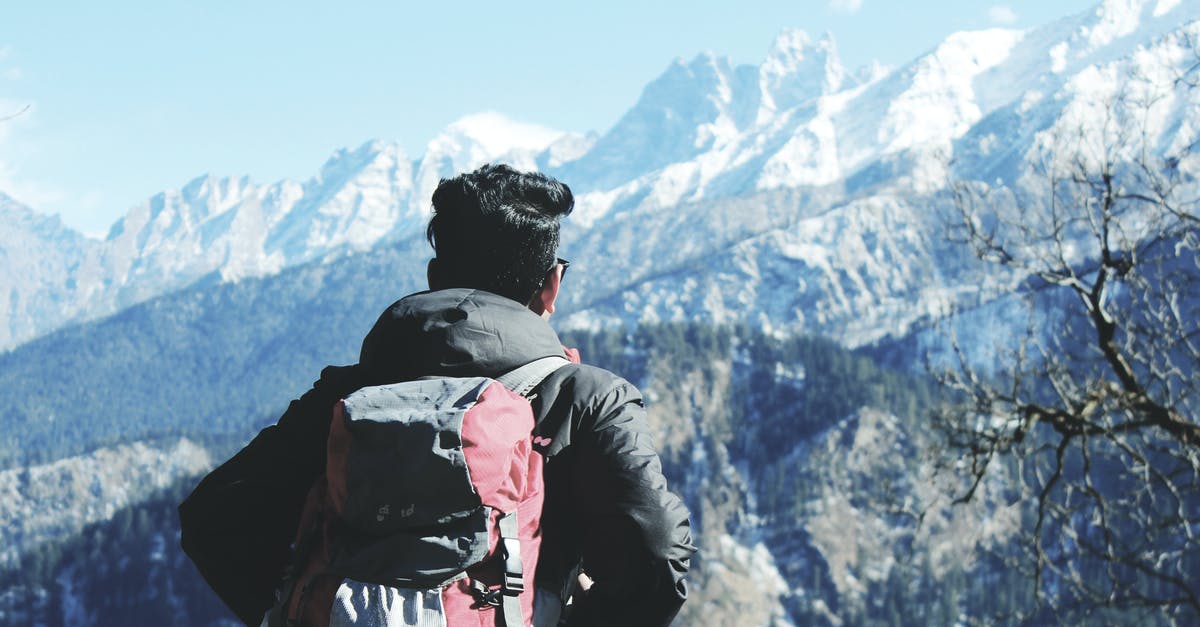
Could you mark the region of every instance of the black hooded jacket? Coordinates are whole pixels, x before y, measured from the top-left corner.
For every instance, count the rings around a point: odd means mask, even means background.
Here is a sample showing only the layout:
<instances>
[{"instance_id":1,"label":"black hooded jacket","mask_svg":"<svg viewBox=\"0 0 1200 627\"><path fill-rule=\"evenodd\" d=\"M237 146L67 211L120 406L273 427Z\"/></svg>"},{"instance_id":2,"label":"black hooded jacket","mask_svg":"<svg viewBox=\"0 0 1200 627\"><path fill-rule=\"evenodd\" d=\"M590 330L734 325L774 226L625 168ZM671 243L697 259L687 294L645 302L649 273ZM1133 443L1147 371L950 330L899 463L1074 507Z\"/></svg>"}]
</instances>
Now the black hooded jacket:
<instances>
[{"instance_id":1,"label":"black hooded jacket","mask_svg":"<svg viewBox=\"0 0 1200 627\"><path fill-rule=\"evenodd\" d=\"M334 405L356 389L428 376L497 376L533 360L564 353L556 334L542 318L510 299L484 291L455 289L414 294L398 301L384 312L364 341L358 365L325 368L311 390L292 403L277 424L264 429L247 447L206 477L179 508L183 548L215 591L246 624L257 624L274 601L274 591L289 560L291 544L308 490L324 471L326 439ZM641 395L634 386L606 370L574 363L555 372L534 390L531 400L537 422L534 435L552 442L544 448L546 496L542 520L543 540L537 571L538 586L554 591L567 590L580 564L595 582L587 594L575 599L570 625L661 625L669 622L687 596L684 579L692 552L688 513L681 501L668 490L645 418Z\"/></svg>"}]
</instances>

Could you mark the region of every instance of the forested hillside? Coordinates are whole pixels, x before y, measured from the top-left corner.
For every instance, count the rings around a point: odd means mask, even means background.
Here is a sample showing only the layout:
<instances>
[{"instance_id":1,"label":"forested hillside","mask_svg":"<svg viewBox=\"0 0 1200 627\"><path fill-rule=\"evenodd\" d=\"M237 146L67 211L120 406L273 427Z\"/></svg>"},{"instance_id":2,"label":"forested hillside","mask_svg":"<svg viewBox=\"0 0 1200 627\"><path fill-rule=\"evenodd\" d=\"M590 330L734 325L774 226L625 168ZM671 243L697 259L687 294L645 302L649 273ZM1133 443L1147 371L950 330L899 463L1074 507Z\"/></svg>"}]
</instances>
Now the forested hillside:
<instances>
[{"instance_id":1,"label":"forested hillside","mask_svg":"<svg viewBox=\"0 0 1200 627\"><path fill-rule=\"evenodd\" d=\"M735 473L748 470L748 459L786 458L786 453L864 412L884 412L899 424L912 424L929 399L929 385L909 376L882 370L828 341L812 338L774 339L748 329L687 325L655 325L628 331L565 334L565 343L578 345L588 361L616 370L644 387L670 481L683 492L691 507L702 552L697 561L695 620L708 611L747 611L763 600L755 582L728 579L730 569L762 567L735 545L772 528L789 528L803 517L801 505L816 488L793 482L802 469L760 464L732 484L710 478L708 464ZM4 573L4 612L19 623L34 618L49 624L135 624L169 615L173 624L215 624L225 614L177 550L177 521L172 511L195 477L152 495L145 503L119 511L110 522L92 525L79 536L45 545L23 557L20 567ZM793 575L824 580L831 606L837 607L836 585L828 582L828 567ZM239 429L247 439L263 419L243 414ZM716 592L727 584L742 588L737 594L754 602L748 605ZM787 609L775 603L753 611L788 612L804 609L803 603ZM904 603L919 605L933 602L905 595ZM808 558L820 560L820 553L808 547ZM156 387L166 397L172 393L168 387Z\"/></svg>"},{"instance_id":2,"label":"forested hillside","mask_svg":"<svg viewBox=\"0 0 1200 627\"><path fill-rule=\"evenodd\" d=\"M0 468L46 462L108 445L162 436L187 436L202 442L273 421L292 398L306 390L325 365L355 363L361 338L390 303L416 288L427 244L414 241L411 246L392 246L325 264L310 264L276 276L181 291L125 310L110 318L59 331L0 356L0 388L21 392L0 396Z\"/></svg>"},{"instance_id":3,"label":"forested hillside","mask_svg":"<svg viewBox=\"0 0 1200 627\"><path fill-rule=\"evenodd\" d=\"M942 438L931 423L931 409L943 392L924 376L881 368L872 359L816 337L774 337L748 327L717 327L700 324L663 324L563 334L565 344L578 346L587 361L620 372L643 389L669 484L688 501L699 551L693 566L692 595L679 624L951 624L964 619L1007 622L1035 607L1033 582L1014 566L1016 533L1029 519L1032 503L1017 499L1018 491L999 478L984 483L981 497L967 504L951 505L945 488L957 475L940 470ZM230 618L179 551L177 520L172 510L199 476L190 476L76 535L54 538L24 555L19 566L2 573L1 619L48 624L146 624L167 616L176 625L216 625ZM265 418L248 414L230 417L227 425L247 441ZM1135 617L1155 623L1154 615L1135 610L1074 615L1122 621ZM277 388L271 394L285 398L296 391ZM1056 620L1048 607L1034 618ZM170 403L147 395L145 403ZM165 398L174 391L159 387Z\"/></svg>"}]
</instances>

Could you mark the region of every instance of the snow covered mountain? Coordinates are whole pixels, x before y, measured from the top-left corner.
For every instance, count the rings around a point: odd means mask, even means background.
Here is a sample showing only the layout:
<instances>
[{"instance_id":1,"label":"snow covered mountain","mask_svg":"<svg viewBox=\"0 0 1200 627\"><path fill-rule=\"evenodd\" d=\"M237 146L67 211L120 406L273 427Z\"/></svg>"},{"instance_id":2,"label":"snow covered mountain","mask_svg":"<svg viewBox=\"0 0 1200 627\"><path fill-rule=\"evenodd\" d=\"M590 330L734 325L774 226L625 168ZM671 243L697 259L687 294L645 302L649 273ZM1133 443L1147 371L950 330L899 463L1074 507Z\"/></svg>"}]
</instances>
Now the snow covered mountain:
<instances>
[{"instance_id":1,"label":"snow covered mountain","mask_svg":"<svg viewBox=\"0 0 1200 627\"><path fill-rule=\"evenodd\" d=\"M62 325L107 315L152 297L201 281L232 281L269 274L313 260L367 249L382 241L419 232L427 219L428 200L439 179L487 161L507 161L528 169L536 168L538 157L549 163L577 154L587 139L485 113L462 118L433 139L420 159L410 159L397 144L376 141L334 153L315 176L303 183L287 180L264 186L243 178L198 177L181 188L158 193L117 220L103 241L92 240L0 194L0 254L13 261L4 265L0 313L0 349L10 348Z\"/></svg>"},{"instance_id":2,"label":"snow covered mountain","mask_svg":"<svg viewBox=\"0 0 1200 627\"><path fill-rule=\"evenodd\" d=\"M588 262L622 269L594 276L576 306L598 305L572 324L641 316L717 318L755 303L775 327L828 319L820 330L848 338L838 321L867 307L869 320L892 320L889 302L917 302L903 316L910 321L942 306L956 286L928 282L937 275L897 275L887 268L913 270L899 261L934 246L936 194L950 178L1014 182L1043 148L1048 134L1068 123L1097 124L1099 112L1085 107L1101 93L1120 93L1137 73L1181 71L1188 63L1188 37L1195 38L1200 5L1172 0L1107 0L1092 10L1028 31L997 29L956 33L914 61L890 71L874 67L849 72L840 62L833 39L791 30L779 34L761 65L736 65L710 54L672 64L609 131L598 137L567 134L488 113L469 116L447 127L414 159L393 143L375 142L335 153L312 179L262 185L243 179L199 177L180 188L157 194L118 221L103 242L90 241L62 226L34 226L41 218L5 199L0 209L15 216L0 234L0 253L10 257L0 309L0 348L9 348L70 322L99 317L198 281L234 281L420 234L438 179L492 160L547 171L570 183L579 201L565 233L566 250ZM1196 106L1178 99L1165 102L1157 149L1200 124ZM796 263L827 275L785 299L775 288L777 279L794 276ZM690 265L693 287L682 291L662 273L662 263L677 271ZM853 269L872 266L873 277Z\"/></svg>"},{"instance_id":3,"label":"snow covered mountain","mask_svg":"<svg viewBox=\"0 0 1200 627\"><path fill-rule=\"evenodd\" d=\"M63 311L77 309L73 302L78 289L78 275L93 266L99 247L98 243L67 227L56 217L43 216L0 192L0 310L0 348L9 347L54 328L64 321Z\"/></svg>"},{"instance_id":4,"label":"snow covered mountain","mask_svg":"<svg viewBox=\"0 0 1200 627\"><path fill-rule=\"evenodd\" d=\"M745 195L762 190L841 184L850 194L883 185L908 193L936 191L946 185L946 165L957 158L963 136L994 134L993 147L1003 147L1010 160L1023 160L1033 139L1027 134L1008 136L988 116L1006 107L1029 109L1035 103L1042 103L1031 121L1039 131L1049 125L1067 103L1087 94L1089 69L1141 54L1165 61L1179 57L1180 43L1165 36L1200 18L1200 6L1162 0L1109 1L1088 12L1028 31L1000 29L956 33L924 55L891 72L868 68L851 75L842 68L830 35L814 42L800 31L786 31L775 40L763 65L731 67L728 62L705 54L687 64L679 61L646 88L639 102L582 158L554 172L581 187L580 214L591 224L607 213L643 206L668 207L705 198ZM957 170L954 175L971 179L983 174L968 167ZM1110 86L1118 91L1129 78L1117 76Z\"/></svg>"}]
</instances>

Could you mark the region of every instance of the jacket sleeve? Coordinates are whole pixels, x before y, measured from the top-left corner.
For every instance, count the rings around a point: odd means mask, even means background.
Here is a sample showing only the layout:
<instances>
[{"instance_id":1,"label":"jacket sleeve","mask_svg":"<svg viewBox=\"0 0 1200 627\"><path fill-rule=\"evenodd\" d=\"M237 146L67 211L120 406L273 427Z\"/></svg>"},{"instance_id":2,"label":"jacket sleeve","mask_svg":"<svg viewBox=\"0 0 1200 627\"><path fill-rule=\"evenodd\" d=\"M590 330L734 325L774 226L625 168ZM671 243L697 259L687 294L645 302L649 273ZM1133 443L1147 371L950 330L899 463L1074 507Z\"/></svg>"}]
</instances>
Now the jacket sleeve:
<instances>
[{"instance_id":1,"label":"jacket sleeve","mask_svg":"<svg viewBox=\"0 0 1200 627\"><path fill-rule=\"evenodd\" d=\"M290 558L290 548L307 493L323 469L328 429L334 403L356 389L356 366L326 368L311 390L291 403L276 425L265 428L242 450L203 479L179 508L182 547L215 592L246 625L257 625L274 601L274 591Z\"/></svg>"},{"instance_id":2,"label":"jacket sleeve","mask_svg":"<svg viewBox=\"0 0 1200 627\"><path fill-rule=\"evenodd\" d=\"M667 625L687 598L685 578L693 552L688 512L681 500L668 489L659 457L651 438L640 393L631 384L619 379L612 389L595 400L579 426L579 455L573 490L578 500L585 526L582 542L582 568L595 583L575 604L569 618L569 625Z\"/></svg>"}]
</instances>

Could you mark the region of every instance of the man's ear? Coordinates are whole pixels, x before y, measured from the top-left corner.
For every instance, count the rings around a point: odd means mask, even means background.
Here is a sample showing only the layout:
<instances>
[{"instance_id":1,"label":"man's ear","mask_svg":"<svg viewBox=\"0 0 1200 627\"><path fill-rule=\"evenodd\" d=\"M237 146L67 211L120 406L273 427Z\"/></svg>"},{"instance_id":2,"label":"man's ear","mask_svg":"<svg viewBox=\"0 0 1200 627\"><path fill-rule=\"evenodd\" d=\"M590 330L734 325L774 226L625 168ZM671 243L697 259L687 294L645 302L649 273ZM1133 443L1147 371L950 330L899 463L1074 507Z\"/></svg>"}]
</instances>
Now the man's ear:
<instances>
[{"instance_id":1,"label":"man's ear","mask_svg":"<svg viewBox=\"0 0 1200 627\"><path fill-rule=\"evenodd\" d=\"M553 269L548 272L542 285L532 298L529 307L533 312L546 318L555 311L555 303L561 287L561 280L562 266L556 264Z\"/></svg>"},{"instance_id":2,"label":"man's ear","mask_svg":"<svg viewBox=\"0 0 1200 627\"><path fill-rule=\"evenodd\" d=\"M437 258L431 258L428 263L427 268L427 282L430 290L436 290L440 288L442 282L440 275L441 271Z\"/></svg>"}]
</instances>

